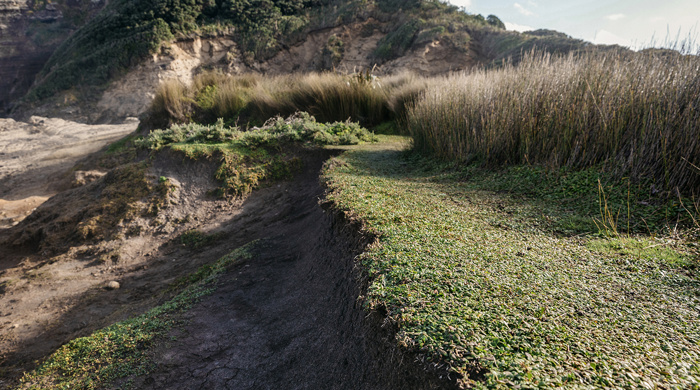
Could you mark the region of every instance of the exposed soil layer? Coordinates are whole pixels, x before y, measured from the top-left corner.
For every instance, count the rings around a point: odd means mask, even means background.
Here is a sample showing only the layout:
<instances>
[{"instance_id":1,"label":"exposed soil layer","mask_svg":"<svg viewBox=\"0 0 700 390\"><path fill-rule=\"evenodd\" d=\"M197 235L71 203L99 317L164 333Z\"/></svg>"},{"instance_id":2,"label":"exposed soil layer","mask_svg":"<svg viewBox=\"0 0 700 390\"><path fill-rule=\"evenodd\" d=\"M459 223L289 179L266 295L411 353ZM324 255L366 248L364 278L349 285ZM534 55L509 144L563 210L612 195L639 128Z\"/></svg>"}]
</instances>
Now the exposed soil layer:
<instances>
[{"instance_id":1,"label":"exposed soil layer","mask_svg":"<svg viewBox=\"0 0 700 390\"><path fill-rule=\"evenodd\" d=\"M170 198L172 203L159 213L157 220L140 218L130 223L143 228L115 239L91 243L74 243L67 252L52 256L39 252L13 250L10 243L1 244L6 235L19 232L30 225L26 219L13 228L0 230L0 388L10 388L21 375L35 366L35 361L44 357L69 340L89 334L95 330L141 313L169 299L174 293L167 288L177 280L239 245L235 242L219 241L206 250L192 251L181 243L180 236L188 230L197 229L204 234L217 233L224 235L226 227L251 204L256 204L258 197L250 197L247 202L241 200L229 201L209 196L207 192L217 186L212 174L216 165L209 163L183 163L182 158L168 155L154 161L150 175L163 175L179 185ZM55 214L55 218L46 224L56 226L53 220L80 213L84 201L78 196L96 183L61 192L39 207L34 214ZM117 290L104 289L112 281L118 282L121 288Z\"/></svg>"},{"instance_id":2,"label":"exposed soil layer","mask_svg":"<svg viewBox=\"0 0 700 390\"><path fill-rule=\"evenodd\" d=\"M234 266L222 279L220 288L185 314L185 325L172 331L177 340L160 345L153 355L158 367L152 375L135 379L136 388L184 389L211 388L251 389L270 388L324 388L343 389L444 388L453 385L427 372L408 355L398 352L390 327L382 327L383 316L377 313L368 316L356 301L361 292L353 260L368 242L331 213L324 211L318 203L323 192L318 179L319 169L332 152L323 150L308 154L304 171L293 181L278 183L256 191L243 202L228 204L206 198L206 191L211 188L211 168L167 158L154 161L153 173L167 175L180 183L178 204L165 210L163 232L146 232L119 242L120 259L115 262L100 262L83 251L72 251L47 264L30 258L2 272L3 280L14 280L2 288L0 339L4 351L0 356L0 388L10 388L24 372L65 342L140 313L169 299L173 292L164 292L171 283L252 240L262 240L259 251L252 259ZM192 228L216 234L217 240L205 248L193 250L182 245L178 238L182 231ZM192 220L181 226L167 221L179 219L187 211ZM104 284L114 279L122 286L117 290L106 290Z\"/></svg>"},{"instance_id":3,"label":"exposed soil layer","mask_svg":"<svg viewBox=\"0 0 700 390\"><path fill-rule=\"evenodd\" d=\"M151 375L137 379L136 387L154 389L376 389L443 388L451 384L426 373L407 356L402 356L396 351L390 329L383 329L378 321L380 315L368 316L357 302L361 291L354 268L354 258L364 249L366 241L331 213L323 210L318 202L323 193L317 179L321 160L317 159L301 177L282 191L268 191L267 200L248 210L241 218L259 216L259 220L242 223L248 230L231 229L230 243L262 239L255 255L249 260L235 265L222 279L216 292L186 312L187 325L171 332L176 341L164 343L153 354L158 367ZM240 218L231 224L240 225Z\"/></svg>"}]
</instances>

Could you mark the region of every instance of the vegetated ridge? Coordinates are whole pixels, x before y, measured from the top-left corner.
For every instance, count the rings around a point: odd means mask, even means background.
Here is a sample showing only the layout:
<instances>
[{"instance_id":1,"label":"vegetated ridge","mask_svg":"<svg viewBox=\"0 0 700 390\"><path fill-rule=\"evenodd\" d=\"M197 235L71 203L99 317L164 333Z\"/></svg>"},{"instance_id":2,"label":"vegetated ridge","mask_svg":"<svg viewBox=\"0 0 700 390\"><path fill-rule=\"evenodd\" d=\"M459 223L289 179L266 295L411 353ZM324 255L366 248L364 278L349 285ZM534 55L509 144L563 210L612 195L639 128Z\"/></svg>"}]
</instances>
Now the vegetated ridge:
<instances>
[{"instance_id":1,"label":"vegetated ridge","mask_svg":"<svg viewBox=\"0 0 700 390\"><path fill-rule=\"evenodd\" d=\"M160 82L168 78L178 78L186 82L203 68L220 68L229 73L254 72L268 74L333 70L351 73L357 70L374 68L375 74L388 74L408 70L427 76L500 63L509 58L515 58L535 47L555 53L588 50L596 46L553 31L541 30L523 34L506 30L497 16L470 15L440 1L348 1L326 0L304 1L209 1L117 0L109 3L95 17L82 19L85 24L58 47L38 74L18 113L30 108L46 114L64 115L68 113L94 121L114 120L142 113Z\"/></svg>"}]
</instances>

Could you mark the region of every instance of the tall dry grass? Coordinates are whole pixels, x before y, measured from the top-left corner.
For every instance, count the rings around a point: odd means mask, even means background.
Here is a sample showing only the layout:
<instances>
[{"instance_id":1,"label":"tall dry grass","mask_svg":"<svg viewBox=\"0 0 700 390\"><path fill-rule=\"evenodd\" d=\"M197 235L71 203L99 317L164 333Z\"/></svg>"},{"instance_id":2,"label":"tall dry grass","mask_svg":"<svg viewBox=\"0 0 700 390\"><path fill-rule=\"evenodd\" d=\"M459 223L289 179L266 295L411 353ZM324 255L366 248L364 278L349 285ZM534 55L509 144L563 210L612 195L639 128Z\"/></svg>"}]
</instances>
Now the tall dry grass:
<instances>
[{"instance_id":1,"label":"tall dry grass","mask_svg":"<svg viewBox=\"0 0 700 390\"><path fill-rule=\"evenodd\" d=\"M308 112L323 122L343 121L349 119L368 125L374 125L399 117L405 117L405 105L414 101L427 86L426 80L408 73L384 78L377 78L368 73L349 75L329 73L276 76L263 76L251 74L231 76L213 70L196 76L189 87L175 81L163 83L148 114L148 121L152 127L163 127L189 119L210 124L220 118L230 121L249 122L257 125L276 115L287 116L300 111Z\"/></svg>"},{"instance_id":2,"label":"tall dry grass","mask_svg":"<svg viewBox=\"0 0 700 390\"><path fill-rule=\"evenodd\" d=\"M190 93L188 86L177 80L167 80L160 85L152 102L145 122L149 123L157 124L161 127L165 127L173 123L179 123L188 120L191 112Z\"/></svg>"},{"instance_id":3,"label":"tall dry grass","mask_svg":"<svg viewBox=\"0 0 700 390\"><path fill-rule=\"evenodd\" d=\"M432 153L443 158L461 160L479 159L494 165L533 163L556 167L582 168L602 164L622 175L643 178L653 178L667 189L679 188L687 193L700 189L700 174L692 166L700 166L700 57L688 55L658 55L653 52L622 57L603 54L554 58L548 55L530 55L518 65L448 77L428 89L421 100L408 109L408 126L416 149Z\"/></svg>"}]
</instances>

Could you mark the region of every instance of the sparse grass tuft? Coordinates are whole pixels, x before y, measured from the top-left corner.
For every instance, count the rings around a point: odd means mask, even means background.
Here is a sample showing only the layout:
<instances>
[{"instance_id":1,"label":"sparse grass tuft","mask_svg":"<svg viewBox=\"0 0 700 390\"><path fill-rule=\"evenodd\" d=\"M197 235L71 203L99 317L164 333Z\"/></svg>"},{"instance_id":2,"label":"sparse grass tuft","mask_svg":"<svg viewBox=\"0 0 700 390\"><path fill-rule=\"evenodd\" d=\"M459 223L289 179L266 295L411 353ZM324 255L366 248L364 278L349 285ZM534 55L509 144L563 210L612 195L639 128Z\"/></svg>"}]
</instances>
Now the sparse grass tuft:
<instances>
[{"instance_id":1,"label":"sparse grass tuft","mask_svg":"<svg viewBox=\"0 0 700 390\"><path fill-rule=\"evenodd\" d=\"M215 242L221 237L217 234L207 234L195 229L189 230L180 236L180 242L185 246L193 250L197 250L210 245Z\"/></svg>"}]
</instances>

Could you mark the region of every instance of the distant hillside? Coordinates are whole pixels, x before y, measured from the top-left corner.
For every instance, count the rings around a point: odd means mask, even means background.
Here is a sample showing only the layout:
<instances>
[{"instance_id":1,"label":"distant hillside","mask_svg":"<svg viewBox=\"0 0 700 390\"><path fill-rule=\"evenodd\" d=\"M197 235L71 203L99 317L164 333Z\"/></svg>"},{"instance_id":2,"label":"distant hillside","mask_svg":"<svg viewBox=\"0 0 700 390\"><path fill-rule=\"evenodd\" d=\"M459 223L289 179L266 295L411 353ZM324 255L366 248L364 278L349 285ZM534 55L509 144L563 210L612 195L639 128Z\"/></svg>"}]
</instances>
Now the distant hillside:
<instances>
[{"instance_id":1,"label":"distant hillside","mask_svg":"<svg viewBox=\"0 0 700 390\"><path fill-rule=\"evenodd\" d=\"M438 0L369 0L113 0L98 14L61 44L38 74L32 88L24 100L36 106L48 98L63 102L100 101L105 107L117 102L122 106L129 105L130 87L123 84L116 87L109 82L121 79L142 64L159 64L141 69L141 73L128 84L143 89L135 107L141 107L160 81L167 77L190 77L202 67L220 67L234 73L250 71L269 74L338 69L346 72L373 67L378 74L395 73L406 69L421 74L436 74L493 64L497 65L508 58L518 61L521 54L534 48L563 53L591 48L591 44L554 31L540 30L523 34L505 30L502 21L496 16L471 15ZM123 109L100 119L139 114ZM105 99L104 90L120 89ZM183 66L172 63L189 55Z\"/></svg>"}]
</instances>

